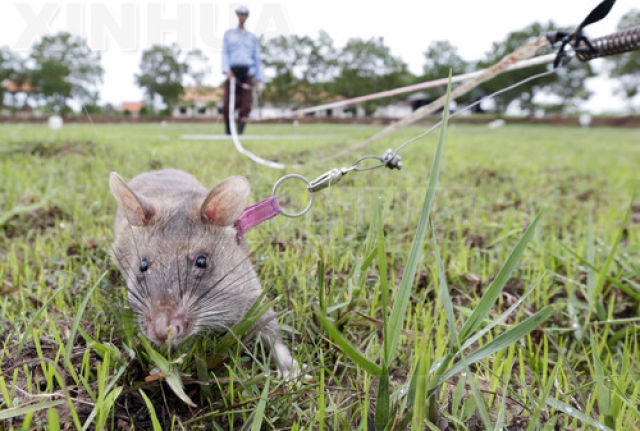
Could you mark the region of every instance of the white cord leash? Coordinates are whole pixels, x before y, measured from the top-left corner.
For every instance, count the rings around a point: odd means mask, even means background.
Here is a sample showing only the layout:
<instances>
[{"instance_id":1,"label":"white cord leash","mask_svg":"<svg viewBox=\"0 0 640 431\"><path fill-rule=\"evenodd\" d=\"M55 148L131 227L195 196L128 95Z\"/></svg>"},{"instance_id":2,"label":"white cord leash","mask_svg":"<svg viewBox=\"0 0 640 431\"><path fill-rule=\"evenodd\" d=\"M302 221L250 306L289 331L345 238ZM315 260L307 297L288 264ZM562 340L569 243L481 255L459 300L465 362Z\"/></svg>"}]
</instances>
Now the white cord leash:
<instances>
[{"instance_id":1,"label":"white cord leash","mask_svg":"<svg viewBox=\"0 0 640 431\"><path fill-rule=\"evenodd\" d=\"M267 160L260 157L245 149L240 142L235 123L235 96L236 80L234 76L229 79L229 110L228 114L229 120L229 128L233 142L238 152L257 163L274 169L284 169L286 165L276 162ZM248 84L242 84L243 87Z\"/></svg>"}]
</instances>

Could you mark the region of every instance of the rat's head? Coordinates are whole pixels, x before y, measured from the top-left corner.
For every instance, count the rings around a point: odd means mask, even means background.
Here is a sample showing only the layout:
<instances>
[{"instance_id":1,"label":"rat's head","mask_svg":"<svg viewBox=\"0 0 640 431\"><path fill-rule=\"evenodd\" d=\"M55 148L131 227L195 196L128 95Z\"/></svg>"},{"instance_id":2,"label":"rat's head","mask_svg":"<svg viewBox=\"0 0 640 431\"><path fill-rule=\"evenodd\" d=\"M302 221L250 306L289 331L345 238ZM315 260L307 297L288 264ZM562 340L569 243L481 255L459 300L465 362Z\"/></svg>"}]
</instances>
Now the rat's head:
<instances>
[{"instance_id":1,"label":"rat's head","mask_svg":"<svg viewBox=\"0 0 640 431\"><path fill-rule=\"evenodd\" d=\"M153 184L138 188L156 197L146 196L130 187L116 174L112 172L109 184L118 206L112 255L127 282L129 304L136 315L143 334L155 343L177 345L203 328L225 328L237 320L238 307L244 308L251 299L249 292L261 289L245 250L237 243L234 225L246 206L249 194L249 183L245 178L236 176L227 178L206 194L204 190L157 190L165 186Z\"/></svg>"}]
</instances>

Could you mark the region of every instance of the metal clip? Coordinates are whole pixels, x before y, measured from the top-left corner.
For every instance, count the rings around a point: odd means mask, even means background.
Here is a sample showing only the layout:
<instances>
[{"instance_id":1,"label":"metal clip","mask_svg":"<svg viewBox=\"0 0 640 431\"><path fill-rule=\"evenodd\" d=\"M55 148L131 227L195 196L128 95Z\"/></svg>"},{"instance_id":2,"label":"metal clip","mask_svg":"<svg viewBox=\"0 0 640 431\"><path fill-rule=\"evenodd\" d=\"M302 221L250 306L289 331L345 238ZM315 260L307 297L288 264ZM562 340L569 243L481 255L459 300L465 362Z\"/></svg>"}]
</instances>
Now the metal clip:
<instances>
[{"instance_id":1,"label":"metal clip","mask_svg":"<svg viewBox=\"0 0 640 431\"><path fill-rule=\"evenodd\" d=\"M349 168L335 168L328 171L311 182L307 189L311 192L315 192L321 190L330 186L338 182L345 174L354 169L354 166Z\"/></svg>"},{"instance_id":2,"label":"metal clip","mask_svg":"<svg viewBox=\"0 0 640 431\"><path fill-rule=\"evenodd\" d=\"M403 165L401 161L401 157L395 151L391 149L387 149L382 157L382 163L384 163L384 166L390 169L396 169L400 170Z\"/></svg>"}]
</instances>

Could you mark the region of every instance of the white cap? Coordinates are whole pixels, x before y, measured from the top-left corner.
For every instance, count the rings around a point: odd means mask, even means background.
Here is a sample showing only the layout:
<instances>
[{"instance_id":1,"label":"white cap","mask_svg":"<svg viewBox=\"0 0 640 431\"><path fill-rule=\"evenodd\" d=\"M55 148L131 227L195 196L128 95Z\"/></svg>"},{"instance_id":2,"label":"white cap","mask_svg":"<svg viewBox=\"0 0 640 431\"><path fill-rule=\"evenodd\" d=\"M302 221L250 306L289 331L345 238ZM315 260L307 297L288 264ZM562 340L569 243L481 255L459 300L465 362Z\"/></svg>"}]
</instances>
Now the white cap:
<instances>
[{"instance_id":1,"label":"white cap","mask_svg":"<svg viewBox=\"0 0 640 431\"><path fill-rule=\"evenodd\" d=\"M238 14L249 14L249 11L248 7L244 6L240 6L236 8L235 11Z\"/></svg>"}]
</instances>

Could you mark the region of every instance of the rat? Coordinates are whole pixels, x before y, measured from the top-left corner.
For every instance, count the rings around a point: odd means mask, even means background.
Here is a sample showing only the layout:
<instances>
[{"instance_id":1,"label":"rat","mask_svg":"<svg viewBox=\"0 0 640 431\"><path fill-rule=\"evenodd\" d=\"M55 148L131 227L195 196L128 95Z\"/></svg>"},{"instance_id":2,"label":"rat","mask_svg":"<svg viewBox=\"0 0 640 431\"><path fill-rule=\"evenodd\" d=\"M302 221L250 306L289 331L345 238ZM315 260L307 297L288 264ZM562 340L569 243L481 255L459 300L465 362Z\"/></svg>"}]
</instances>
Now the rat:
<instances>
[{"instance_id":1,"label":"rat","mask_svg":"<svg viewBox=\"0 0 640 431\"><path fill-rule=\"evenodd\" d=\"M227 330L240 321L248 310L262 295L262 286L250 261L246 245L238 242L235 224L247 205L251 185L243 176L232 176L223 180L209 191L192 175L176 169L167 169L139 174L127 184L115 171L110 174L109 187L117 203L111 257L126 280L128 301L137 318L142 334L158 345L179 345L188 337L206 329ZM275 356L279 372L286 376L292 371L295 362L280 335L280 328L273 310L269 309L253 326Z\"/></svg>"}]
</instances>

